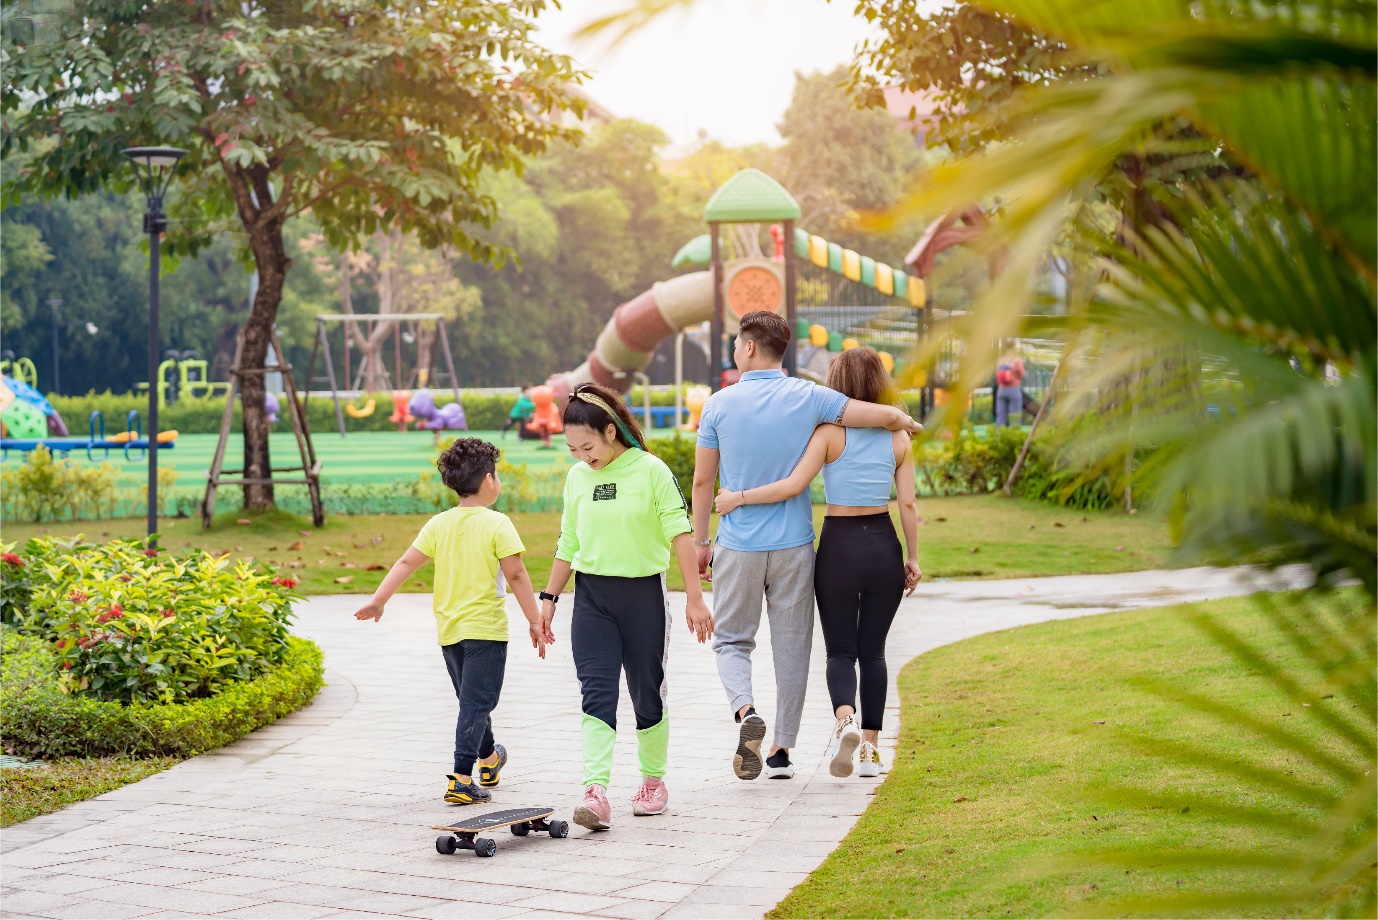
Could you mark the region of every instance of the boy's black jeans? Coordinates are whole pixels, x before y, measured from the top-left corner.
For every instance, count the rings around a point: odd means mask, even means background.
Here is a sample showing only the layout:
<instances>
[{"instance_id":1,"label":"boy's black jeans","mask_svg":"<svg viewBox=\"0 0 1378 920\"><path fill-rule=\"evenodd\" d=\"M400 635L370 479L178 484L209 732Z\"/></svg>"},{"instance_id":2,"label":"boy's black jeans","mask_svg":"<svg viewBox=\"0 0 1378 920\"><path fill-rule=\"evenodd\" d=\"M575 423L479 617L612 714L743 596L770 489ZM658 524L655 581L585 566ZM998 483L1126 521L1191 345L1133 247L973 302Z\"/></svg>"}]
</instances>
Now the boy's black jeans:
<instances>
[{"instance_id":1,"label":"boy's black jeans","mask_svg":"<svg viewBox=\"0 0 1378 920\"><path fill-rule=\"evenodd\" d=\"M504 641L470 639L440 647L460 705L455 734L454 773L471 777L476 759L490 757L494 751L494 739L490 714L497 704L504 678L508 642Z\"/></svg>"}]
</instances>

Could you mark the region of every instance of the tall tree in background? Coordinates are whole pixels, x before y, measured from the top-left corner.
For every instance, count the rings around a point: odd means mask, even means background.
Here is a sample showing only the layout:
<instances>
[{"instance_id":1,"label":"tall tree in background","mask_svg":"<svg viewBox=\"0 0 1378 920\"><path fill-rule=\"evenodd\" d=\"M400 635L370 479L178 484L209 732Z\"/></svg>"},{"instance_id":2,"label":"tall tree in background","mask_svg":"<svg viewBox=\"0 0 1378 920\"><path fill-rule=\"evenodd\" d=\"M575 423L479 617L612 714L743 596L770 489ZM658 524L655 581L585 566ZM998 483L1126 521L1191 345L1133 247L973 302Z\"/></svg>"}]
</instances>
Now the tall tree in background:
<instances>
[{"instance_id":1,"label":"tall tree in background","mask_svg":"<svg viewBox=\"0 0 1378 920\"><path fill-rule=\"evenodd\" d=\"M118 0L94 0L63 23L56 41L9 49L0 104L4 119L0 156L26 155L25 165L5 187L10 202L29 194L74 196L108 186L128 188L133 178L120 148L152 143L186 147L168 241L171 254L193 250L234 221L245 235L260 281L245 327L244 366L262 367L290 265L283 231L289 220L310 209L331 245L346 250L377 230L401 227L429 247L446 244L481 261L497 258L501 250L475 232L495 219L493 203L479 192L479 175L539 152L563 131L538 115L568 103L562 88L577 74L568 60L533 43L532 20L545 6L544 0L446 0L421 6L400 1L291 3L155 0L131 8ZM245 477L271 480L263 379L252 374L242 381ZM273 506L272 485L245 485L244 506L261 509Z\"/></svg>"}]
</instances>

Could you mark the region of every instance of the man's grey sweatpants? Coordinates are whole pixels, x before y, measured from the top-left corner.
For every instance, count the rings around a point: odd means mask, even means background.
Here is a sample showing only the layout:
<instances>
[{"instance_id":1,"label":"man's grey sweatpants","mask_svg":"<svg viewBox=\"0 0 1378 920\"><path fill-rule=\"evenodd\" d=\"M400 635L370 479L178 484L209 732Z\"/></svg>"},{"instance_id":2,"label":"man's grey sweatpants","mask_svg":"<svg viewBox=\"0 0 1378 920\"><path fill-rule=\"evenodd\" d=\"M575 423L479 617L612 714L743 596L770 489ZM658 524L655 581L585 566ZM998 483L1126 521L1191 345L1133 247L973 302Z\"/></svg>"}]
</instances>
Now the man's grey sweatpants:
<instances>
[{"instance_id":1,"label":"man's grey sweatpants","mask_svg":"<svg viewBox=\"0 0 1378 920\"><path fill-rule=\"evenodd\" d=\"M814 627L814 601L813 578L815 551L813 543L782 550L752 552L715 548L713 559L713 605L715 624L713 644L719 674L733 712L753 702L751 657L760 623L764 594L769 622L777 692L773 743L787 749L795 747L804 704Z\"/></svg>"}]
</instances>

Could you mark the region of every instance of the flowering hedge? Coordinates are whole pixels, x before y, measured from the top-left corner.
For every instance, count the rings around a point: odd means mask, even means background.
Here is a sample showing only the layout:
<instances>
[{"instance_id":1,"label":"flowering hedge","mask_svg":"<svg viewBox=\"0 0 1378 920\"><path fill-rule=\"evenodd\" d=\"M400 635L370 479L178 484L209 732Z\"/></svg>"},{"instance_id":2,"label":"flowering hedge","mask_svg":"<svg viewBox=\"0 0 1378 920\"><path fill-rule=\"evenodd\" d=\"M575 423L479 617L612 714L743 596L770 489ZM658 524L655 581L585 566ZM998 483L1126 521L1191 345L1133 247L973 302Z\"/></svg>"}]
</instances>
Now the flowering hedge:
<instances>
[{"instance_id":1,"label":"flowering hedge","mask_svg":"<svg viewBox=\"0 0 1378 920\"><path fill-rule=\"evenodd\" d=\"M131 539L92 544L79 537L70 543L47 538L34 539L18 554L7 544L0 559L4 596L0 603L0 620L24 634L48 641L56 660L59 686L64 693L123 703L150 702L171 703L210 697L231 684L250 680L282 660L286 650L295 582L257 564L239 563L231 569L226 560L195 549L176 557Z\"/></svg>"}]
</instances>

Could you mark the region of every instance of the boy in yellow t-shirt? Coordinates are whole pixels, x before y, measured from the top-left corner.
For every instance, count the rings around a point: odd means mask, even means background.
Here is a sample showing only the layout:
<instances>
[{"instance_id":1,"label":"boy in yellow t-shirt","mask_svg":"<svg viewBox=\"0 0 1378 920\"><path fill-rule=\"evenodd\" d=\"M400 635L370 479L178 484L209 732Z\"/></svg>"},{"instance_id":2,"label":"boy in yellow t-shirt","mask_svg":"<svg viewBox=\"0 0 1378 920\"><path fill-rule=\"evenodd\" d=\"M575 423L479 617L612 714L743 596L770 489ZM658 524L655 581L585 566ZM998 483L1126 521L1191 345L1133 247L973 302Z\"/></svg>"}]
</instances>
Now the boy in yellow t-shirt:
<instances>
[{"instance_id":1,"label":"boy in yellow t-shirt","mask_svg":"<svg viewBox=\"0 0 1378 920\"><path fill-rule=\"evenodd\" d=\"M429 519L412 545L393 566L367 604L354 615L360 620L379 620L394 592L429 559L435 559L433 606L441 648L459 703L454 752L454 772L449 775L444 801L459 804L488 803L492 798L486 787L496 786L508 754L503 746L494 742L491 713L498 701L504 677L508 637L506 587L510 587L529 624L531 643L543 659L554 634L542 628L530 578L522 560L524 545L509 518L491 509L502 488L495 469L500 453L496 446L475 438L459 438L436 461L443 482L460 496L461 504ZM480 765L477 783L472 775L475 760Z\"/></svg>"}]
</instances>

